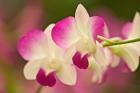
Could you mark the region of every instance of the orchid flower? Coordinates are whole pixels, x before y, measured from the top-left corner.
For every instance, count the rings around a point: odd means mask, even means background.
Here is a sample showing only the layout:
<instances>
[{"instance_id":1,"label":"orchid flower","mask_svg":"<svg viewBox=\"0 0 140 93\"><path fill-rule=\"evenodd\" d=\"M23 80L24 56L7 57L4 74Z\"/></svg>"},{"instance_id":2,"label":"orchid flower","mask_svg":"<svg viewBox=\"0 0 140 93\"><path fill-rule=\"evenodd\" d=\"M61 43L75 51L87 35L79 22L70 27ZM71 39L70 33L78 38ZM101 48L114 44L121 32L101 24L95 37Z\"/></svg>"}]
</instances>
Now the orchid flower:
<instances>
[{"instance_id":1,"label":"orchid flower","mask_svg":"<svg viewBox=\"0 0 140 93\"><path fill-rule=\"evenodd\" d=\"M89 62L93 65L89 65L94 67L88 67L92 69L93 69L93 74L92 81L97 83L101 83L104 79L103 75L104 76L106 72L106 71L111 63L112 57L112 55L109 49L107 48L103 48L102 44L100 44L100 43L96 41L96 53L95 51L94 55L93 55L88 58Z\"/></svg>"},{"instance_id":2,"label":"orchid flower","mask_svg":"<svg viewBox=\"0 0 140 93\"><path fill-rule=\"evenodd\" d=\"M114 55L118 61L114 62L117 65L115 65L116 67L119 63L120 58L124 59L124 60L126 63L128 67L131 71L135 71L138 67L139 63L140 49L139 51L140 43L140 42L134 42L136 43L132 43L120 45L113 46L109 47L114 51L112 52L116 55ZM125 35L125 40L128 40L138 38L140 37L140 17L139 13L136 13L136 14L132 23L128 23L124 26L123 31L124 37ZM119 40L123 40L120 38L116 39Z\"/></svg>"},{"instance_id":3,"label":"orchid flower","mask_svg":"<svg viewBox=\"0 0 140 93\"><path fill-rule=\"evenodd\" d=\"M72 59L74 64L81 69L93 68L95 73L93 77L93 81L101 81L101 78L103 73L106 69L109 64L109 62L107 62L107 57L106 59L105 53L106 53L103 47L101 47L101 45L95 42L98 40L97 35L101 35L105 37L109 37L106 25L104 21L101 17L97 16L89 17L89 15L85 8L80 4L79 4L76 10L75 17L75 18L70 16L63 19L56 23L52 30L52 37L54 41L59 47L67 49L67 48L71 47L75 47L75 52L76 52Z\"/></svg>"},{"instance_id":4,"label":"orchid flower","mask_svg":"<svg viewBox=\"0 0 140 93\"><path fill-rule=\"evenodd\" d=\"M73 48L67 49L68 50L61 49L54 44L51 37L51 32L54 25L53 23L51 26L50 24L44 32L43 32L39 30L35 30L28 32L25 36L20 39L18 46L18 50L20 54L24 59L28 61L25 66L24 69L24 75L26 79L30 80L34 80L36 79L41 85L46 86L52 86L56 83L56 79L55 76L57 76L60 81L65 84L70 85L74 85L76 82L76 71L73 65L71 64L72 62L71 58L73 54Z\"/></svg>"}]
</instances>

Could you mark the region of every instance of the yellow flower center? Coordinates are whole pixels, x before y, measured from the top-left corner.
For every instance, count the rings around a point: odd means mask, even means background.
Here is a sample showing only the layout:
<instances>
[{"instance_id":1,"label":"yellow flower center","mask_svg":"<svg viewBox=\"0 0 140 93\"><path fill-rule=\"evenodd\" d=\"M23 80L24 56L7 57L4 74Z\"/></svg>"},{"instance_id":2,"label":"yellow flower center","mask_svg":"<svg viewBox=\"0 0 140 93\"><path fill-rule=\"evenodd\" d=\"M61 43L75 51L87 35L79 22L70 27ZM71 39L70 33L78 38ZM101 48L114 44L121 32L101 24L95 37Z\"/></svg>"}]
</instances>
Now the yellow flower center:
<instances>
[{"instance_id":1,"label":"yellow flower center","mask_svg":"<svg viewBox=\"0 0 140 93\"><path fill-rule=\"evenodd\" d=\"M48 67L51 69L55 69L56 70L60 69L61 65L61 61L57 59L53 59L49 62Z\"/></svg>"}]
</instances>

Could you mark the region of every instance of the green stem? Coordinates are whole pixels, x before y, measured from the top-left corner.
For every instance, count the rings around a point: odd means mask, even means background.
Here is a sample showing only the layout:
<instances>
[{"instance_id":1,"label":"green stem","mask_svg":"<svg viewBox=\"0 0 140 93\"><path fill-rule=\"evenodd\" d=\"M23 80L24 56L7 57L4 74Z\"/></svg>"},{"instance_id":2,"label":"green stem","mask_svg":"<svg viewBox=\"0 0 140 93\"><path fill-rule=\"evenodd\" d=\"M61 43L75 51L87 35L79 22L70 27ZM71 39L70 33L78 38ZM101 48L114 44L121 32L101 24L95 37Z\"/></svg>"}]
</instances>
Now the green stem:
<instances>
[{"instance_id":1,"label":"green stem","mask_svg":"<svg viewBox=\"0 0 140 93\"><path fill-rule=\"evenodd\" d=\"M102 36L99 35L96 37L103 41L106 41L108 43L112 43L114 42Z\"/></svg>"},{"instance_id":2,"label":"green stem","mask_svg":"<svg viewBox=\"0 0 140 93\"><path fill-rule=\"evenodd\" d=\"M41 93L41 92L43 88L43 86L39 86L36 91L36 93Z\"/></svg>"},{"instance_id":3,"label":"green stem","mask_svg":"<svg viewBox=\"0 0 140 93\"><path fill-rule=\"evenodd\" d=\"M109 43L107 40L108 43L103 43L103 47L111 46L118 45L126 44L130 43L139 42L140 40L140 38L136 38L134 39L122 41L114 42Z\"/></svg>"}]
</instances>

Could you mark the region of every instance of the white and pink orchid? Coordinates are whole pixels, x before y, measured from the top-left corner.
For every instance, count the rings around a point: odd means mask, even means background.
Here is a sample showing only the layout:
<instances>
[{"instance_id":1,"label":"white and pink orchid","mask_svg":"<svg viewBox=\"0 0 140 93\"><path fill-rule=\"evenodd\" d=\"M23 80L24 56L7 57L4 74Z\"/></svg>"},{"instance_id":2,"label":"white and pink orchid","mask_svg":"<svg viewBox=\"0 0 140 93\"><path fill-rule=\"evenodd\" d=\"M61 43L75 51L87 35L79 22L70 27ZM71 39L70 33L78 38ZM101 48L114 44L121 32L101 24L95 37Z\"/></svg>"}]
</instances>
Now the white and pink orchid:
<instances>
[{"instance_id":1,"label":"white and pink orchid","mask_svg":"<svg viewBox=\"0 0 140 93\"><path fill-rule=\"evenodd\" d=\"M114 62L116 65L116 67L119 63L120 58L124 59L124 60L126 63L128 67L131 71L135 71L138 67L139 63L140 49L139 51L140 43L140 42L134 42L136 43L132 43L120 45L113 46L109 47L114 51L112 52L117 55L113 55L115 56L115 62ZM123 30L123 34L125 38L125 40L129 40L133 39L138 38L140 37L140 17L139 13L136 13L136 14L132 23L128 23L124 26ZM122 40L120 37L118 40ZM117 60L119 61L116 61Z\"/></svg>"},{"instance_id":2,"label":"white and pink orchid","mask_svg":"<svg viewBox=\"0 0 140 93\"><path fill-rule=\"evenodd\" d=\"M73 65L71 64L72 62L71 58L73 54L73 48L65 50L63 50L56 46L52 40L51 35L51 29L53 28L54 24L51 25L43 32L39 30L35 30L28 32L24 37L23 36L19 42L18 46L18 50L21 55L25 60L30 61L25 65L24 70L24 74L25 78L29 80L33 80L37 79L37 80L41 85L48 86L53 86L56 82L55 75L59 78L62 83L69 85L74 85L76 82L76 71Z\"/></svg>"},{"instance_id":3,"label":"white and pink orchid","mask_svg":"<svg viewBox=\"0 0 140 93\"><path fill-rule=\"evenodd\" d=\"M108 37L108 33L106 25L104 21L101 17L97 16L89 17L89 16L85 8L80 4L79 4L76 10L75 17L75 18L71 16L63 19L58 22L57 22L52 30L52 37L55 43L59 46L63 48L68 48L72 46L75 46L77 50L78 51L83 53L90 52L95 52L95 40L97 40L97 35L101 35L107 37Z\"/></svg>"},{"instance_id":4,"label":"white and pink orchid","mask_svg":"<svg viewBox=\"0 0 140 93\"><path fill-rule=\"evenodd\" d=\"M112 46L107 47L103 47L103 44L98 37L98 35L103 36L104 39L109 38L109 35L108 30L106 24L102 18L98 16L96 16L90 17L88 13L84 7L80 4L79 4L77 8L75 13L75 17L70 16L63 19L54 24L49 25L45 31L43 32L39 30L35 30L28 32L25 36L20 39L18 46L18 50L20 54L25 60L30 61L25 65L24 70L24 74L26 78L30 80L34 80L36 79L41 85L48 86L53 86L56 82L56 80L55 75L59 78L62 83L69 85L74 85L76 82L76 76L77 78L76 70L74 66L75 64L78 68L83 69L88 69L88 68L93 70L93 74L92 81L94 82L101 83L104 75L110 65L113 67L118 66L119 62L120 62L120 58L123 58L126 62L131 71L135 71L137 68L139 63L140 49L139 51L140 42L138 42L127 44ZM123 31L127 31L127 35L125 34L126 41L127 40L132 39L139 38L140 34L140 16L137 12L133 22L134 23L130 23L124 28L125 30ZM123 40L121 38L115 37L114 38L108 39L112 42Z\"/></svg>"},{"instance_id":5,"label":"white and pink orchid","mask_svg":"<svg viewBox=\"0 0 140 93\"><path fill-rule=\"evenodd\" d=\"M104 48L97 42L96 44L97 39L98 41L97 35L101 35L105 37L109 37L107 27L104 21L101 17L97 16L89 17L89 15L85 8L80 4L79 4L76 10L75 17L67 17L63 19L56 23L52 30L52 37L54 41L59 47L67 49L67 48L71 47L75 47L76 50L74 51L76 52L72 59L73 59L73 63L78 67L82 69L87 69L88 67L94 69L94 73L93 80L95 82L100 82L103 75L103 71L104 73L110 63L109 64L109 60L107 60Z\"/></svg>"}]
</instances>

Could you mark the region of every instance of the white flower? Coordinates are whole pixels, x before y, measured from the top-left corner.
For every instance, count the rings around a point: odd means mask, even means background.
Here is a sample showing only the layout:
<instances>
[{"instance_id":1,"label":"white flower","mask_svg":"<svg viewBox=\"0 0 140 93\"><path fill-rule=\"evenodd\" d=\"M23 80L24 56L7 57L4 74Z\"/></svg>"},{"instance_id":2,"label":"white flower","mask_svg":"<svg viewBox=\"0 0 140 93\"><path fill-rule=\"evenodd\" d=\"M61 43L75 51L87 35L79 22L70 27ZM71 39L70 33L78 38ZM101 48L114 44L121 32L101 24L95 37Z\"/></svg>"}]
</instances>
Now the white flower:
<instances>
[{"instance_id":1,"label":"white flower","mask_svg":"<svg viewBox=\"0 0 140 93\"><path fill-rule=\"evenodd\" d=\"M59 78L62 83L69 85L74 85L76 82L76 71L73 65L72 66L72 61L71 59L74 52L73 53L73 48L68 48L70 49L65 50L56 46L54 42L52 41L51 34L52 29L54 26L54 24L50 24L44 32L38 30L34 30L29 32L23 37L21 39L18 46L19 53L20 53L22 57L28 61L25 66L24 68L24 72L25 78L29 80L33 80L37 79L40 84L44 85L53 86L55 83L55 75ZM53 75L50 73L54 73L54 75Z\"/></svg>"}]
</instances>

